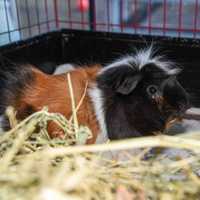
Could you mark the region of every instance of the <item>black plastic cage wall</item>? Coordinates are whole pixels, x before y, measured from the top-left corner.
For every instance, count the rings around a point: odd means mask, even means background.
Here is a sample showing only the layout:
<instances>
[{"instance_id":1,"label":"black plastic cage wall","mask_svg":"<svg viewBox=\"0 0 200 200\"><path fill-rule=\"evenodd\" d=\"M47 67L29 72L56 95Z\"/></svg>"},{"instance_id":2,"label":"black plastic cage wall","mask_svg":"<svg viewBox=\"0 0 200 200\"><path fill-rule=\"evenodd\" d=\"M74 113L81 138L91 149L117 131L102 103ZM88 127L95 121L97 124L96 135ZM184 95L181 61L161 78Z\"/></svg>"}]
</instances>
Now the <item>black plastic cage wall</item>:
<instances>
[{"instance_id":1,"label":"black plastic cage wall","mask_svg":"<svg viewBox=\"0 0 200 200\"><path fill-rule=\"evenodd\" d=\"M0 17L1 21L0 30L0 44L5 44L14 41L30 37L53 30L62 28L88 30L136 34L159 35L166 36L181 37L200 38L200 5L199 0L0 0Z\"/></svg>"},{"instance_id":2,"label":"black plastic cage wall","mask_svg":"<svg viewBox=\"0 0 200 200\"><path fill-rule=\"evenodd\" d=\"M177 62L180 66L184 67L184 71L179 78L182 83L191 95L194 106L200 106L200 84L199 80L200 74L200 4L199 0L0 0L0 55L2 64L7 60L17 63L27 62L35 65L47 73L52 73L57 65L64 63L76 63L74 64L97 62L105 65L124 54L131 52L133 48L140 48L146 46L152 42L173 61Z\"/></svg>"}]
</instances>

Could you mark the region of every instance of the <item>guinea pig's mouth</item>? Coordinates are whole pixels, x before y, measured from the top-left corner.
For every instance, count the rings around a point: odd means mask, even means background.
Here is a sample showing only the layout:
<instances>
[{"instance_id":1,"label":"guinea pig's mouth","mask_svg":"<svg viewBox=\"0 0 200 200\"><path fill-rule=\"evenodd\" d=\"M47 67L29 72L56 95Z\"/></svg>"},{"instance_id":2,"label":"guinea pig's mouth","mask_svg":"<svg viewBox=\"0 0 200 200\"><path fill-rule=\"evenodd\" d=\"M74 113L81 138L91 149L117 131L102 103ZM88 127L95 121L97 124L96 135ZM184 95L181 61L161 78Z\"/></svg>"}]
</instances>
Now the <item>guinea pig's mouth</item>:
<instances>
[{"instance_id":1,"label":"guinea pig's mouth","mask_svg":"<svg viewBox=\"0 0 200 200\"><path fill-rule=\"evenodd\" d=\"M190 107L189 105L181 104L175 108L174 108L170 106L165 104L165 106L163 108L163 113L165 117L166 121L165 119L165 130L169 129L172 126L178 122L181 122L183 120L185 113Z\"/></svg>"},{"instance_id":2,"label":"guinea pig's mouth","mask_svg":"<svg viewBox=\"0 0 200 200\"><path fill-rule=\"evenodd\" d=\"M171 112L171 113L167 119L165 125L165 130L167 130L171 127L178 122L181 122L182 121L184 117L184 113L186 112L183 111L175 111Z\"/></svg>"},{"instance_id":3,"label":"guinea pig's mouth","mask_svg":"<svg viewBox=\"0 0 200 200\"><path fill-rule=\"evenodd\" d=\"M181 122L183 118L184 117L178 116L171 116L173 117L169 117L165 124L165 130L167 130L171 127L178 122Z\"/></svg>"}]
</instances>

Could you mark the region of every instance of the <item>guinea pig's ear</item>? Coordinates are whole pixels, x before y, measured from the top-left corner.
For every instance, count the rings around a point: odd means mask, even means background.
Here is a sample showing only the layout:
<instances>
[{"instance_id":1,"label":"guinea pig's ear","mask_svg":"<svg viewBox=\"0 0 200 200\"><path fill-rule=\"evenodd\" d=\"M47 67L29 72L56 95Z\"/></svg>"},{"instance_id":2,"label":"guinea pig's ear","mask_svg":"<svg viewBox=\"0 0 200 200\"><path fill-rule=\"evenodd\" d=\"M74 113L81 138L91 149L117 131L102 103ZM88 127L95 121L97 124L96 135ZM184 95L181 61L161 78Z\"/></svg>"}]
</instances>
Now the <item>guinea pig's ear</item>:
<instances>
[{"instance_id":1,"label":"guinea pig's ear","mask_svg":"<svg viewBox=\"0 0 200 200\"><path fill-rule=\"evenodd\" d=\"M121 83L116 89L117 92L122 94L127 95L131 93L136 87L142 78L143 77L139 74L136 75L128 77L125 77L123 81Z\"/></svg>"},{"instance_id":2,"label":"guinea pig's ear","mask_svg":"<svg viewBox=\"0 0 200 200\"><path fill-rule=\"evenodd\" d=\"M100 88L104 89L108 88L113 90L117 93L124 94L122 95L127 95L131 93L136 87L142 78L142 74L138 72L134 69L129 66L123 65L121 66L111 67L107 69L105 68L100 74L97 79L98 84Z\"/></svg>"}]
</instances>

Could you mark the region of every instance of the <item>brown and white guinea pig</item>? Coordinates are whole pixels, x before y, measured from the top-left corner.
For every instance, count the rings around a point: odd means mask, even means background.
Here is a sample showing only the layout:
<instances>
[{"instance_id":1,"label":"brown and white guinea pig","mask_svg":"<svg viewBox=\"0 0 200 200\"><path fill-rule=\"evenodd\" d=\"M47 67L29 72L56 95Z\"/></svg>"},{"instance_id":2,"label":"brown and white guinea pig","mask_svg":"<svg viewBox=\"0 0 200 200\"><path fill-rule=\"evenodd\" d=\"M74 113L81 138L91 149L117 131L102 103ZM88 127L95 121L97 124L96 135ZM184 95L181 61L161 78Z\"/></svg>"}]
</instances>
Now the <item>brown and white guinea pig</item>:
<instances>
[{"instance_id":1,"label":"brown and white guinea pig","mask_svg":"<svg viewBox=\"0 0 200 200\"><path fill-rule=\"evenodd\" d=\"M180 71L173 63L166 61L160 56L153 56L153 52L152 47L138 51L136 54L122 58L103 68L99 65L84 67L71 68L67 73L57 75L47 75L37 69L33 66L22 66L19 68L16 66L0 68L0 92L1 96L0 103L0 110L2 125L3 126L4 113L7 106L10 105L14 106L17 111L17 118L21 120L33 113L40 110L45 106L48 106L50 112L58 112L69 118L72 114L70 94L67 79L67 74L70 73L76 104L77 105L84 94L86 86L87 87L86 94L77 114L78 118L80 124L88 126L91 130L93 134L93 138L88 140L87 143L104 142L108 138L112 140L141 136L150 135L155 132L164 130L169 121L182 115L189 107L188 95L176 78ZM51 122L47 125L50 136L62 136L63 133L55 123Z\"/></svg>"}]
</instances>

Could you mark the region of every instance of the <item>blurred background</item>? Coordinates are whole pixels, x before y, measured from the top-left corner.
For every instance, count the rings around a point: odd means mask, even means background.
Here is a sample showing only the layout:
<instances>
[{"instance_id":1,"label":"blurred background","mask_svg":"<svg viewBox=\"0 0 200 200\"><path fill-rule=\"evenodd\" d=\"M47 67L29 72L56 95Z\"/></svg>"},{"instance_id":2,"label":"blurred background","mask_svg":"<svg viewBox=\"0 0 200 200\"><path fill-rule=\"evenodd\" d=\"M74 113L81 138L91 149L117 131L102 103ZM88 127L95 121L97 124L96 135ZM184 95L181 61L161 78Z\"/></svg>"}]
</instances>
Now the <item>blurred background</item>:
<instances>
[{"instance_id":1,"label":"blurred background","mask_svg":"<svg viewBox=\"0 0 200 200\"><path fill-rule=\"evenodd\" d=\"M43 33L60 28L88 30L94 29L98 31L120 32L127 33L133 33L155 35L164 35L178 37L185 37L200 38L200 6L198 0L95 0L91 1L87 0L10 0L0 0L0 45L37 35ZM93 12L91 17L91 11Z\"/></svg>"}]
</instances>

